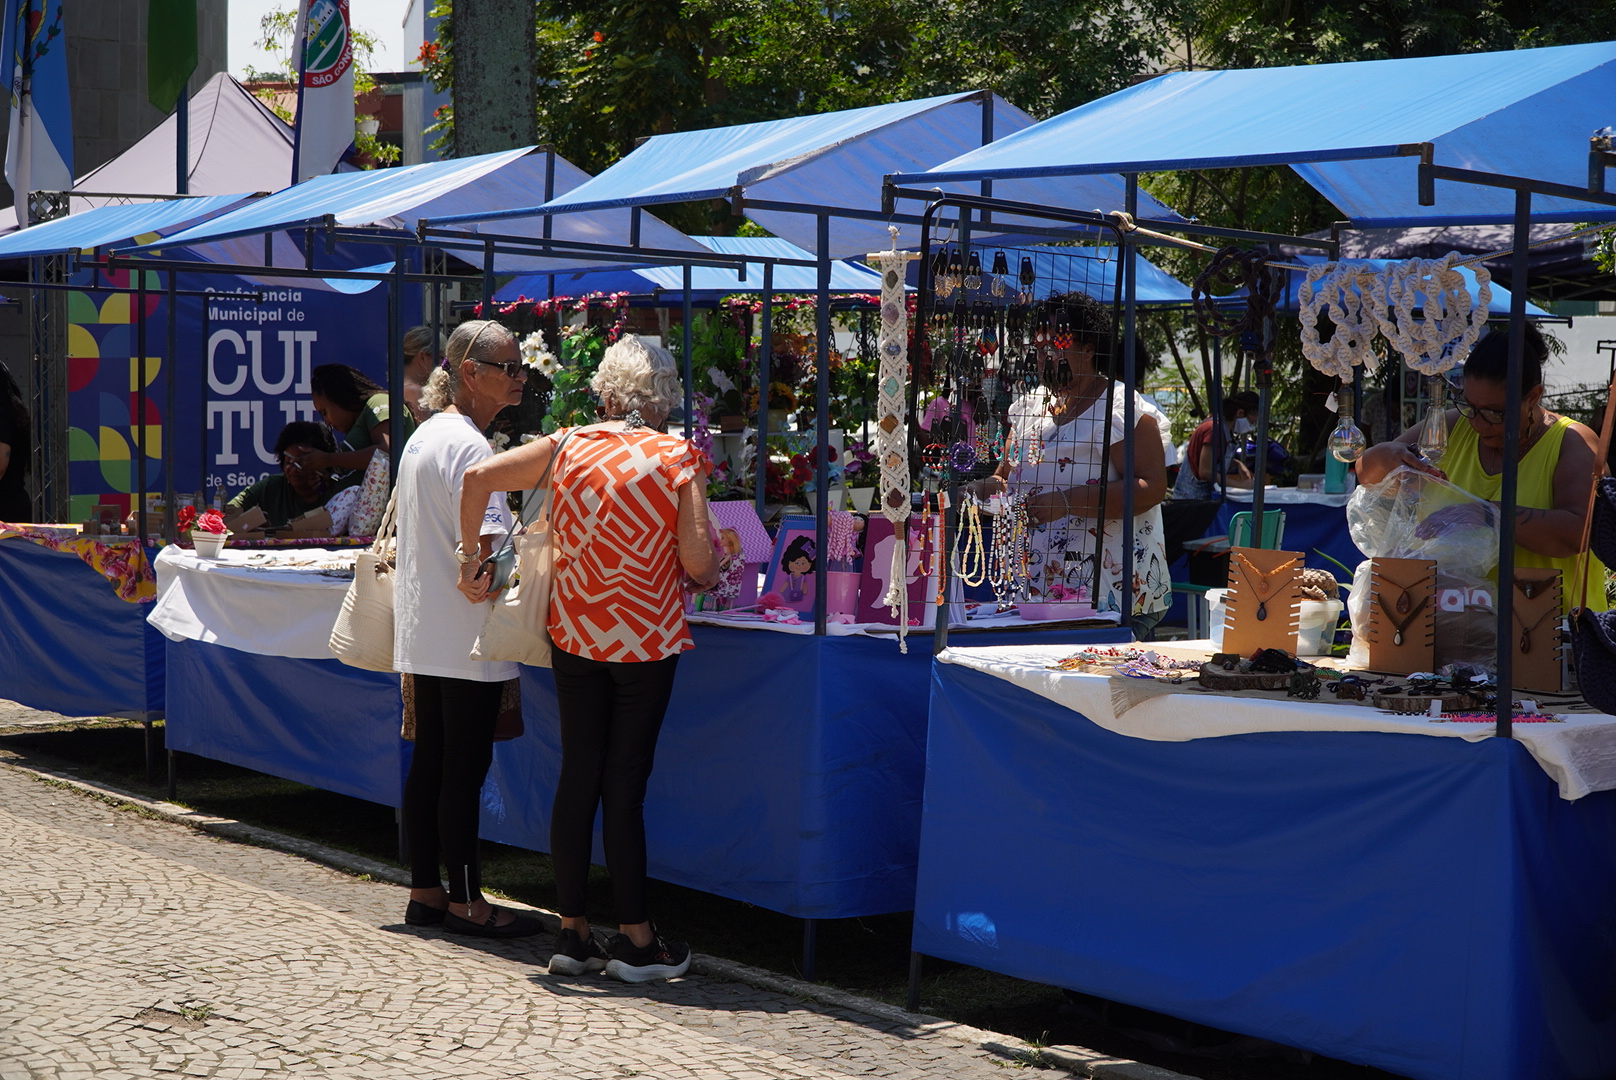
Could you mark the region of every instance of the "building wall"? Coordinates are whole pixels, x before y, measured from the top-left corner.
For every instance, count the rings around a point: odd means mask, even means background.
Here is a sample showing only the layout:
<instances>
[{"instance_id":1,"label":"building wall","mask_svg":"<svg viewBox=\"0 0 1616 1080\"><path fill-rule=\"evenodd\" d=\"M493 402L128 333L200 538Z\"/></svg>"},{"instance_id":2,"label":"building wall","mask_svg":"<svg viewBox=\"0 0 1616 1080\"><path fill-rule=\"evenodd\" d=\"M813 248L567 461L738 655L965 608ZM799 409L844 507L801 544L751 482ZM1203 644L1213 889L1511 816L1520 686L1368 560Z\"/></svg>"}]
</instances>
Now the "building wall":
<instances>
[{"instance_id":1,"label":"building wall","mask_svg":"<svg viewBox=\"0 0 1616 1080\"><path fill-rule=\"evenodd\" d=\"M400 164L407 166L440 159L441 154L430 146L439 138L439 133L425 133L425 129L436 122L435 112L439 107L450 103L451 95L446 91L436 91L430 81L403 84L403 136L401 140L403 154ZM422 72L419 53L423 43L436 41L439 19L427 14L434 5L433 0L410 0L402 24L403 49L401 54L404 71Z\"/></svg>"},{"instance_id":2,"label":"building wall","mask_svg":"<svg viewBox=\"0 0 1616 1080\"><path fill-rule=\"evenodd\" d=\"M65 9L68 67L74 126L74 173L81 176L120 154L159 124L166 116L148 102L146 90L146 4L137 0L73 0ZM190 84L193 91L227 66L227 0L198 0L199 30L199 64ZM11 204L14 200L10 187L0 180L0 203ZM6 141L5 125L0 125L0 148Z\"/></svg>"}]
</instances>

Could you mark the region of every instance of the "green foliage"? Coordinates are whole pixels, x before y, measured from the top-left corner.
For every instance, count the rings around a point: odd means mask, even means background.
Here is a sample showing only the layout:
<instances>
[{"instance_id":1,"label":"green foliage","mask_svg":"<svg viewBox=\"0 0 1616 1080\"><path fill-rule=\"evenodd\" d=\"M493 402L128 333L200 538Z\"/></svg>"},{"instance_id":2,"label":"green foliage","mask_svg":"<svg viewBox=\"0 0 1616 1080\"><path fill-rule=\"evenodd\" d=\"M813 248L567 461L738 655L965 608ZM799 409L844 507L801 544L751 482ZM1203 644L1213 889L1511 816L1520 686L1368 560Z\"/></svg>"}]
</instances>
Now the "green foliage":
<instances>
[{"instance_id":1,"label":"green foliage","mask_svg":"<svg viewBox=\"0 0 1616 1080\"><path fill-rule=\"evenodd\" d=\"M543 421L543 431L548 434L565 427L596 422L595 404L590 391L590 381L598 368L606 347L605 332L596 325L563 329L557 354L563 366L551 377L552 391L549 410Z\"/></svg>"}]
</instances>

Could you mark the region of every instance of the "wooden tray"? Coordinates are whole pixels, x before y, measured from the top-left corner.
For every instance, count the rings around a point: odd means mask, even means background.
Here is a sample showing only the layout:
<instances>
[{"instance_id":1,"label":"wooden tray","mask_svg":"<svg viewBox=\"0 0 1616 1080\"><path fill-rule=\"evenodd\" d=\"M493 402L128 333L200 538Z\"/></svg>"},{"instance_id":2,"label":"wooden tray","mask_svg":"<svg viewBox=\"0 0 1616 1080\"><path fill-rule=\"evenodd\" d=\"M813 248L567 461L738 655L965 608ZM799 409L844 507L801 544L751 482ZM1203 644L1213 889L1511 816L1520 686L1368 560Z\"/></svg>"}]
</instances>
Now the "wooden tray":
<instances>
[{"instance_id":1,"label":"wooden tray","mask_svg":"<svg viewBox=\"0 0 1616 1080\"><path fill-rule=\"evenodd\" d=\"M1202 665L1199 675L1199 684L1205 688L1219 690L1287 690L1291 679L1298 671L1317 671L1311 665L1301 664L1296 671L1281 673L1246 673L1225 671L1222 667L1209 662Z\"/></svg>"},{"instance_id":2,"label":"wooden tray","mask_svg":"<svg viewBox=\"0 0 1616 1080\"><path fill-rule=\"evenodd\" d=\"M1373 703L1377 708L1385 709L1401 715L1428 715L1431 701L1440 701L1442 711L1447 712L1468 710L1477 707L1476 699L1468 694L1452 691L1439 695L1417 695L1401 693L1391 694L1376 692L1372 695Z\"/></svg>"}]
</instances>

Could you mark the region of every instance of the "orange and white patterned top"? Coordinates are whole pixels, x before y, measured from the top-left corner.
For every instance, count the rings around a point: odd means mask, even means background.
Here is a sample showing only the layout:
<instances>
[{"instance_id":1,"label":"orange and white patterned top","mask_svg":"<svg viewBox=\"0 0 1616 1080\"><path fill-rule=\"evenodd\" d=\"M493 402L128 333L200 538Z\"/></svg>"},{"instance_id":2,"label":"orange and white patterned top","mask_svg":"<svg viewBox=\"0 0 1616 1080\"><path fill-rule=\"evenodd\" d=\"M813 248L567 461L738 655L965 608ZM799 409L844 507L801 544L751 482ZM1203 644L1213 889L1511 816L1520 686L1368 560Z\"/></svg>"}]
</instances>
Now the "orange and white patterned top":
<instances>
[{"instance_id":1,"label":"orange and white patterned top","mask_svg":"<svg viewBox=\"0 0 1616 1080\"><path fill-rule=\"evenodd\" d=\"M627 662L655 661L694 647L683 612L677 544L679 490L711 469L708 457L684 439L642 428L632 431L590 425L573 431L565 443L554 476L554 507L551 521L556 557L549 628L554 648L598 661Z\"/></svg>"}]
</instances>

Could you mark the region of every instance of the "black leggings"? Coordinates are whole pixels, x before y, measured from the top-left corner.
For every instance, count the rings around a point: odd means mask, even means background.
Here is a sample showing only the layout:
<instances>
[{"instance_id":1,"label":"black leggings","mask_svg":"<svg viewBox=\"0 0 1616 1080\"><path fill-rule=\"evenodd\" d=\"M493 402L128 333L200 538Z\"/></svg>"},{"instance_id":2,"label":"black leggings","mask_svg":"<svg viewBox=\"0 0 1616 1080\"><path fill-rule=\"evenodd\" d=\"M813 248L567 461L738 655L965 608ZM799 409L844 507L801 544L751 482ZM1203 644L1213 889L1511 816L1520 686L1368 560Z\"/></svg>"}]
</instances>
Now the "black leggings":
<instances>
[{"instance_id":1,"label":"black leggings","mask_svg":"<svg viewBox=\"0 0 1616 1080\"><path fill-rule=\"evenodd\" d=\"M643 804L658 735L671 694L678 655L651 662L602 662L554 650L553 662L562 737L562 766L553 807L551 841L560 915L583 918L596 809L602 806L604 847L620 925L648 922L646 899L646 853Z\"/></svg>"},{"instance_id":2,"label":"black leggings","mask_svg":"<svg viewBox=\"0 0 1616 1080\"><path fill-rule=\"evenodd\" d=\"M504 684L416 675L416 737L410 769L405 783L403 815L411 863L411 885L419 890L441 887L440 858L447 865L449 899L457 904L481 900L478 831L481 789L492 761L493 734Z\"/></svg>"}]
</instances>

